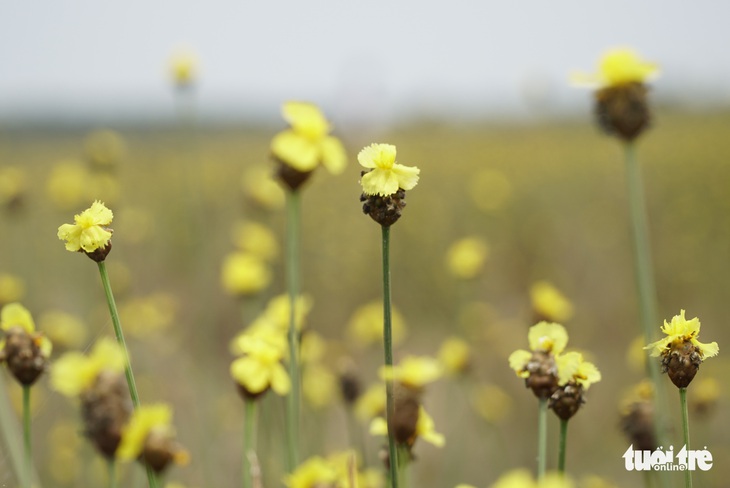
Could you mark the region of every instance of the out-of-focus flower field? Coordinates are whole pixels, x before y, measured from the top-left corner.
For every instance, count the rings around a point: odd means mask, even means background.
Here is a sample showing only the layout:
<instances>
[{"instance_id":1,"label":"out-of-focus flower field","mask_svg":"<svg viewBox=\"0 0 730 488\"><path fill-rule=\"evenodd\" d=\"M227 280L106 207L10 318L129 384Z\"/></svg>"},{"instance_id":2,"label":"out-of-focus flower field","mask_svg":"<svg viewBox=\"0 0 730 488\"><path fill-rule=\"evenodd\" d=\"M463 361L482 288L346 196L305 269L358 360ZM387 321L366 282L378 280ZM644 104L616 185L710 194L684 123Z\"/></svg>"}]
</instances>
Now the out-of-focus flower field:
<instances>
[{"instance_id":1,"label":"out-of-focus flower field","mask_svg":"<svg viewBox=\"0 0 730 488\"><path fill-rule=\"evenodd\" d=\"M361 209L357 151L374 141L396 144L399 162L422 170L418 188L408 193L405 214L392 229L393 300L403 323L395 348L396 362L407 355L437 355L446 338L459 337L469 345L470 367L431 384L422 401L447 441L443 449L419 441L412 473L412 487L487 486L508 469L535 466L536 399L507 365L510 352L526 346L527 329L537 320L530 291L534 284L546 280L571 302L561 312L571 345L599 367L603 379L587 392L588 402L570 423L567 469L583 488L641 486L641 473L625 471L622 455L630 443L620 429L620 409L627 392L644 377L635 285L624 168L620 144L600 134L586 115L584 120L531 123L442 124L432 121L365 135L336 124L351 159L345 172L337 177L318 170L302 193L302 291L312 299L304 335L303 459L350 448L352 435L339 390L339 374L354 371L365 388L377 380L382 358L381 342L368 343L368 317L355 314L362 306L381 300L380 229ZM143 402L170 402L178 439L190 451L191 463L171 469L166 479L186 487L239 486L244 406L229 372L231 339L265 309L268 300L285 292L283 192L270 184L269 141L281 127L183 126L176 128L123 128L114 133L70 130L0 130L0 305L20 300L55 344L51 362L66 350L85 350L112 330L96 265L83 255L66 252L56 229L98 199L114 211L113 248L107 261ZM693 448L710 450L716 462L710 471L695 473L695 486L722 487L730 475L730 428L726 378L730 373L728 315L730 270L730 114L658 110L653 127L637 142L646 193L661 320L684 311L702 321L703 338L720 343L720 355L705 363L688 391ZM78 406L50 389L45 375L33 389L34 461L44 487L103 486L104 466L80 432ZM280 486L285 472L284 400L270 392L261 402L258 451L265 487ZM252 245L268 255L248 277L223 266ZM368 449L365 462L378 469L383 437L370 437L366 421L358 423ZM682 445L680 414L675 390L666 378L674 446ZM9 462L11 446L0 444L0 485L15 486ZM458 271L447 263L452 244L473 237L477 250L466 245ZM2 390L19 415L21 390L4 371ZM556 466L558 420L550 413L548 467ZM144 480L141 468L131 465L121 470L122 484ZM241 299L229 291L235 286L264 289ZM269 228L276 240L250 229L253 222ZM682 474L671 473L678 487Z\"/></svg>"}]
</instances>

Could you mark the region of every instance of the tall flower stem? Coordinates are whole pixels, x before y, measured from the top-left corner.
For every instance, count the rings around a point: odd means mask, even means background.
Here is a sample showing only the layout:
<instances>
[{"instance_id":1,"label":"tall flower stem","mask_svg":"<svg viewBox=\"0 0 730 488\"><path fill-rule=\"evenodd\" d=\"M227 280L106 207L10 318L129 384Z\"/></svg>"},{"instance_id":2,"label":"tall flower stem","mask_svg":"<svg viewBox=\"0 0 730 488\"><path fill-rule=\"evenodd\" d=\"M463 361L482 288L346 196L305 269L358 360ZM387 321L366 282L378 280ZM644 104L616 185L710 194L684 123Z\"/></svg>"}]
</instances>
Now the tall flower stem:
<instances>
[{"instance_id":1,"label":"tall flower stem","mask_svg":"<svg viewBox=\"0 0 730 488\"><path fill-rule=\"evenodd\" d=\"M287 210L286 255L286 275L290 306L288 339L289 345L289 373L292 385L290 393L287 397L287 422L288 462L289 472L293 472L298 464L299 444L300 387L299 354L299 338L296 323L297 312L296 307L300 284L299 265L300 225L301 201L299 192L295 189L287 192L286 202Z\"/></svg>"},{"instance_id":2,"label":"tall flower stem","mask_svg":"<svg viewBox=\"0 0 730 488\"><path fill-rule=\"evenodd\" d=\"M548 403L546 398L539 398L538 421L538 463L537 476L538 482L543 479L546 471L547 434L547 417Z\"/></svg>"},{"instance_id":3,"label":"tall flower stem","mask_svg":"<svg viewBox=\"0 0 730 488\"><path fill-rule=\"evenodd\" d=\"M246 399L245 404L244 435L243 456L242 463L243 473L242 488L253 488L253 473L251 468L253 455L255 457L256 447L256 413L257 401L253 399Z\"/></svg>"},{"instance_id":4,"label":"tall flower stem","mask_svg":"<svg viewBox=\"0 0 730 488\"><path fill-rule=\"evenodd\" d=\"M686 394L686 388L679 388L680 401L682 413L683 435L685 447L688 453L690 449L689 427L688 414L688 410ZM692 479L690 470L685 470L685 488L692 488Z\"/></svg>"},{"instance_id":5,"label":"tall flower stem","mask_svg":"<svg viewBox=\"0 0 730 488\"><path fill-rule=\"evenodd\" d=\"M32 471L32 460L31 437L31 423L30 400L30 385L22 385L23 394L22 405L23 410L24 456L25 462L24 467L26 487L31 487Z\"/></svg>"},{"instance_id":6,"label":"tall flower stem","mask_svg":"<svg viewBox=\"0 0 730 488\"><path fill-rule=\"evenodd\" d=\"M566 456L567 432L568 424L568 420L561 419L560 428L559 454L558 461L558 470L561 474L565 472Z\"/></svg>"},{"instance_id":7,"label":"tall flower stem","mask_svg":"<svg viewBox=\"0 0 730 488\"><path fill-rule=\"evenodd\" d=\"M97 262L110 313L117 342L122 347L125 357L125 375L133 404L135 409L139 408L140 402L132 367L131 361L119 317L107 270L104 261ZM157 479L151 468L147 465L146 469L149 487L154 488L158 487Z\"/></svg>"},{"instance_id":8,"label":"tall flower stem","mask_svg":"<svg viewBox=\"0 0 730 488\"><path fill-rule=\"evenodd\" d=\"M11 404L10 399L7 395L7 391L3 375L0 375L0 445L13 446L19 444L21 439L20 426L17 419L14 414ZM6 452L7 456L6 460L11 466L16 478L21 486L26 486L31 482L26 480L26 475L24 463L24 453L19 449L10 449Z\"/></svg>"},{"instance_id":9,"label":"tall flower stem","mask_svg":"<svg viewBox=\"0 0 730 488\"><path fill-rule=\"evenodd\" d=\"M390 226L382 226L382 254L384 321L384 359L386 368L392 368L393 364L392 339L391 296L390 257ZM394 414L393 380L389 377L386 381L386 417L388 428L388 435L391 488L398 488L398 476L399 462L392 425L392 421Z\"/></svg>"},{"instance_id":10,"label":"tall flower stem","mask_svg":"<svg viewBox=\"0 0 730 488\"><path fill-rule=\"evenodd\" d=\"M645 344L653 342L654 332L658 325L657 319L656 292L649 240L647 211L640 168L637 161L635 145L627 142L624 147L625 151L626 171L634 252L635 271L640 309L640 322ZM659 365L656 361L647 361L647 368L655 390L655 410L657 414L657 419L655 425L655 432L660 445L667 445L665 428L667 424L668 415L667 408L662 400L666 397L665 383L661 381Z\"/></svg>"},{"instance_id":11,"label":"tall flower stem","mask_svg":"<svg viewBox=\"0 0 730 488\"><path fill-rule=\"evenodd\" d=\"M112 459L108 460L108 472L109 484L109 488L117 488L118 484L117 485L116 466L116 460L112 458Z\"/></svg>"},{"instance_id":12,"label":"tall flower stem","mask_svg":"<svg viewBox=\"0 0 730 488\"><path fill-rule=\"evenodd\" d=\"M403 488L410 488L410 476L409 447L402 445L397 448L399 465L398 468L398 472L400 487Z\"/></svg>"}]
</instances>

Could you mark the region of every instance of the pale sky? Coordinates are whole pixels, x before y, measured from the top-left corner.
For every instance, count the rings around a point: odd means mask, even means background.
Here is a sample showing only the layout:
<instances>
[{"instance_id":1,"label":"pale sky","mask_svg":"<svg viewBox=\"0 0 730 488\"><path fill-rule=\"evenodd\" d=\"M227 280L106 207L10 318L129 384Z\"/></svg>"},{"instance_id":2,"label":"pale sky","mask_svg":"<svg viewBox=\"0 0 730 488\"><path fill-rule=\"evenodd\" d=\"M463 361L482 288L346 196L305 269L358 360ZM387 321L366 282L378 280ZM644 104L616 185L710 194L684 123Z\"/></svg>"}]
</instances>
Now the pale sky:
<instances>
[{"instance_id":1,"label":"pale sky","mask_svg":"<svg viewBox=\"0 0 730 488\"><path fill-rule=\"evenodd\" d=\"M23 115L74 114L103 120L145 114L163 118L173 112L173 97L166 64L177 47L189 46L200 58L200 82L196 90L199 109L203 115L239 118L278 115L278 105L288 99L310 100L343 117L389 118L420 114L435 116L476 116L564 109L585 104L586 93L566 85L571 70L593 71L600 54L610 47L628 45L662 67L662 76L654 84L655 96L730 106L730 28L730 2L719 0L532 0L494 1L372 0L360 2L337 0L280 1L204 0L52 0L36 2L0 0L0 121Z\"/></svg>"}]
</instances>

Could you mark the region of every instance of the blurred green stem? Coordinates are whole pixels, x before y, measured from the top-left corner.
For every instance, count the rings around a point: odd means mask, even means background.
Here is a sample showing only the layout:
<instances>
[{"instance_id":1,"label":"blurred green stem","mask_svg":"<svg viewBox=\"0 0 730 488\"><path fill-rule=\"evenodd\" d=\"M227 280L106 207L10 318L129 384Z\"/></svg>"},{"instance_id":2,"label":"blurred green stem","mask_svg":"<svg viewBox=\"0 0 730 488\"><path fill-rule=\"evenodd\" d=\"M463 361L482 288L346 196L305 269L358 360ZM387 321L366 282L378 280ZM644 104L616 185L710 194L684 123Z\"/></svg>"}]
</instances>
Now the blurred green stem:
<instances>
[{"instance_id":1,"label":"blurred green stem","mask_svg":"<svg viewBox=\"0 0 730 488\"><path fill-rule=\"evenodd\" d=\"M561 419L560 424L560 436L559 447L558 470L561 474L565 472L566 456L567 432L568 424L568 420Z\"/></svg>"},{"instance_id":2,"label":"blurred green stem","mask_svg":"<svg viewBox=\"0 0 730 488\"><path fill-rule=\"evenodd\" d=\"M400 487L403 488L409 488L410 484L410 461L409 463L410 455L409 448L403 445L399 445L397 450L398 454L398 472Z\"/></svg>"},{"instance_id":3,"label":"blurred green stem","mask_svg":"<svg viewBox=\"0 0 730 488\"><path fill-rule=\"evenodd\" d=\"M17 446L20 442L21 436L19 423L13 412L10 400L7 394L4 376L0 374L0 437L2 441L2 446L0 446L5 448L4 453L8 455L8 458L20 486L26 486L30 484L30 478L27 478L24 463L24 450L17 449Z\"/></svg>"},{"instance_id":4,"label":"blurred green stem","mask_svg":"<svg viewBox=\"0 0 730 488\"><path fill-rule=\"evenodd\" d=\"M389 253L390 243L390 226L382 226L382 254L384 321L384 354L385 366L392 369L393 363L392 341L391 294L390 261ZM398 488L398 481L399 459L391 424L394 414L393 381L390 377L386 380L386 419L388 427L388 437L389 451L391 488Z\"/></svg>"},{"instance_id":5,"label":"blurred green stem","mask_svg":"<svg viewBox=\"0 0 730 488\"><path fill-rule=\"evenodd\" d=\"M287 191L286 204L287 202L286 263L286 275L290 306L288 339L289 345L289 373L291 380L291 391L287 398L287 422L288 462L289 474L298 466L299 441L300 388L299 353L299 340L296 321L296 307L300 284L299 267L300 222L301 204L300 193L296 190Z\"/></svg>"},{"instance_id":6,"label":"blurred green stem","mask_svg":"<svg viewBox=\"0 0 730 488\"><path fill-rule=\"evenodd\" d=\"M349 404L345 406L349 440L349 444L357 447L360 451L362 462L362 467L367 469L368 463L367 447L362 430L355 416L353 406Z\"/></svg>"},{"instance_id":7,"label":"blurred green stem","mask_svg":"<svg viewBox=\"0 0 730 488\"><path fill-rule=\"evenodd\" d=\"M27 488L31 488L32 470L32 460L31 437L31 423L30 400L30 395L31 389L30 385L22 385L23 397L22 403L23 415L24 459L25 485Z\"/></svg>"},{"instance_id":8,"label":"blurred green stem","mask_svg":"<svg viewBox=\"0 0 730 488\"><path fill-rule=\"evenodd\" d=\"M125 357L125 375L133 404L135 409L139 408L140 402L129 354L111 286L110 281L104 261L97 262L112 321L117 342L122 347ZM146 468L148 483L150 488L158 488L157 479L154 473L148 465Z\"/></svg>"},{"instance_id":9,"label":"blurred green stem","mask_svg":"<svg viewBox=\"0 0 730 488\"><path fill-rule=\"evenodd\" d=\"M687 392L686 388L679 388L680 401L682 413L683 437L686 450L688 454L690 450L689 424L688 417L688 410L686 394ZM685 475L685 488L692 488L692 482L691 471L688 469L684 471Z\"/></svg>"},{"instance_id":10,"label":"blurred green stem","mask_svg":"<svg viewBox=\"0 0 730 488\"><path fill-rule=\"evenodd\" d=\"M117 488L118 484L117 485L116 466L116 460L113 458L108 460L108 468L109 488Z\"/></svg>"},{"instance_id":11,"label":"blurred green stem","mask_svg":"<svg viewBox=\"0 0 730 488\"><path fill-rule=\"evenodd\" d=\"M252 488L253 484L253 478L252 461L256 453L256 414L257 400L253 399L245 399L245 406L244 433L243 460L243 477L242 484L243 488Z\"/></svg>"},{"instance_id":12,"label":"blurred green stem","mask_svg":"<svg viewBox=\"0 0 730 488\"><path fill-rule=\"evenodd\" d=\"M540 398L539 401L538 424L538 460L537 478L539 483L544 477L546 469L546 459L547 437L547 408L548 406L546 398Z\"/></svg>"}]
</instances>

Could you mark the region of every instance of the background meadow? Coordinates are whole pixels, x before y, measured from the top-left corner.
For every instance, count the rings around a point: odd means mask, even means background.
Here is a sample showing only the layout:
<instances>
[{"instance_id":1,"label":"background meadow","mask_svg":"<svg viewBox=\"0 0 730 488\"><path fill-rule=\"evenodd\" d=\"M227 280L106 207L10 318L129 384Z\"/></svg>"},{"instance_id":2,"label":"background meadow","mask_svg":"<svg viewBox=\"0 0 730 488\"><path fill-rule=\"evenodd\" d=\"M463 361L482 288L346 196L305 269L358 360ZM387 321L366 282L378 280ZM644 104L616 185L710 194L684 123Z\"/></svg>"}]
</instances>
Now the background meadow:
<instances>
[{"instance_id":1,"label":"background meadow","mask_svg":"<svg viewBox=\"0 0 730 488\"><path fill-rule=\"evenodd\" d=\"M526 331L535 322L528 290L538 280L550 280L571 302L575 313L566 321L571 347L582 351L600 368L604 379L587 391L588 402L569 425L568 471L587 486L640 486L640 474L625 472L621 456L629 444L619 428L619 405L627 390L644 376L630 348L639 331L623 164L619 144L593 128L587 95L585 116L525 122L444 122L433 119L367 130L333 120L352 160L343 176L317 171L303 192L302 290L314 300L306 327L326 341L316 366L327 371L305 388L304 458L348 448L347 420L335 377L344 360L352 362L365 387L376 379L383 352L378 344L363 347L347 332L355 309L380 297L380 230L361 210L357 152L372 141L396 144L400 163L421 167L421 183L408 194L404 216L392 229L393 300L407 327L406 338L396 345L396 361L407 354L436 354L444 339L457 335L471 345L471 368L462 376L442 379L428 389L423 402L447 440L443 450L418 442L413 486L451 487L462 481L486 487L508 469L535 465L536 400L509 368L506 359L513 350L526 347ZM236 249L234 229L241 220L269 225L283 249L284 211L259 205L246 184L253 168L270 169L268 142L284 124L207 124L183 121L176 125L118 125L114 136L88 142L94 127L21 128L8 126L0 131L0 175L15 167L23 174L17 199L0 185L0 273L16 276L24 285L19 297L44 331L43 315L56 310L71 314L84 325L75 336L67 328L59 333L54 358L66 349L85 349L112 330L95 265L84 256L68 253L56 236L58 226L99 198L115 212L113 250L107 259L143 402L164 401L173 404L178 437L191 453L191 465L171 468L167 479L188 487L235 486L239 483L243 404L229 375L229 341L262 310L269 298L284 292L283 254L271 264L272 282L261 294L244 299L229 296L220 284L223 258ZM720 343L721 355L704 363L689 392L690 402L700 400L700 381L714 377L722 388L709 409L690 413L694 448L708 447L716 460L712 471L696 473L696 486L720 487L729 474L730 431L725 377L730 369L723 347L730 342L726 321L727 285L730 274L729 112L658 108L653 128L642 137L638 147L648 202L660 317L669 319L683 309L702 320L703 339ZM79 432L77 407L48 388L46 377L34 389L34 456L44 487L98 486L103 467ZM283 472L284 401L269 393L262 408L259 451L266 486L278 486ZM451 275L444 259L451 243L468 235L485 239L488 258L476 277L465 281ZM4 371L0 408L19 407L20 391ZM0 483L15 486L8 460L14 447L0 444ZM669 387L675 446L682 442L674 389ZM92 170L89 161L106 150L118 156L117 163ZM557 458L557 419L550 413L550 466ZM374 467L382 440L366 435L369 464ZM123 470L122 484L144 478L137 466ZM97 176L75 189L80 176L67 168L81 168ZM592 475L613 484L589 484Z\"/></svg>"}]
</instances>

